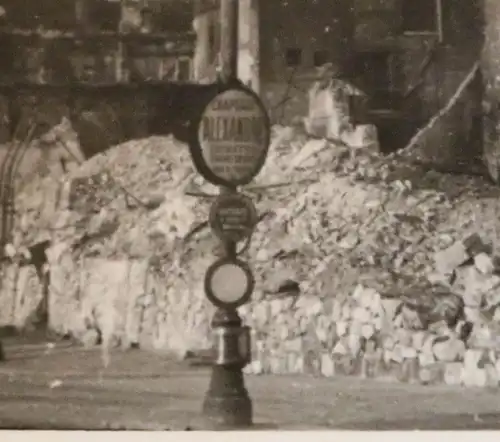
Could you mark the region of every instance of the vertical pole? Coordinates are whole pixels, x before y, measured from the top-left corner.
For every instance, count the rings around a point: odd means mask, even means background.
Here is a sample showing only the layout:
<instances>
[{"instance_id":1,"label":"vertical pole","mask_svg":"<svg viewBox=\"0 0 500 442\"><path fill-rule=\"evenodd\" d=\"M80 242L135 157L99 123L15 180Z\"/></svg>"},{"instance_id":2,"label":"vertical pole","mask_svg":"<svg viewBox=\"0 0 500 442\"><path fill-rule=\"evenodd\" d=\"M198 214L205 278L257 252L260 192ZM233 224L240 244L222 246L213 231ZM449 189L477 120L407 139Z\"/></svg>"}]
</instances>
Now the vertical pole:
<instances>
[{"instance_id":1,"label":"vertical pole","mask_svg":"<svg viewBox=\"0 0 500 442\"><path fill-rule=\"evenodd\" d=\"M239 4L239 0L220 0L220 18L221 30L220 53L220 80L223 82L231 82L237 79L238 75L237 71L238 59L238 26Z\"/></svg>"},{"instance_id":2,"label":"vertical pole","mask_svg":"<svg viewBox=\"0 0 500 442\"><path fill-rule=\"evenodd\" d=\"M204 82L209 72L211 48L210 47L210 31L211 9L204 5L205 2L201 0L196 0L194 6L194 12L193 27L196 34L196 41L193 62L193 76L195 81L200 82Z\"/></svg>"},{"instance_id":3,"label":"vertical pole","mask_svg":"<svg viewBox=\"0 0 500 442\"><path fill-rule=\"evenodd\" d=\"M244 384L243 368L247 364L238 357L238 347L230 340L238 333L232 333L240 329L241 331L242 321L236 309L218 308L212 321L212 328L215 335L219 336L217 352L224 355L226 348L230 354L229 361L213 364L210 383L203 405L203 413L215 426L230 427L247 427L252 425L252 403ZM221 0L220 19L221 27L220 82L231 83L237 81L238 43L238 0ZM236 243L227 240L224 244L225 254L228 258L236 258ZM220 193L227 193L236 192L234 188L221 187Z\"/></svg>"}]
</instances>

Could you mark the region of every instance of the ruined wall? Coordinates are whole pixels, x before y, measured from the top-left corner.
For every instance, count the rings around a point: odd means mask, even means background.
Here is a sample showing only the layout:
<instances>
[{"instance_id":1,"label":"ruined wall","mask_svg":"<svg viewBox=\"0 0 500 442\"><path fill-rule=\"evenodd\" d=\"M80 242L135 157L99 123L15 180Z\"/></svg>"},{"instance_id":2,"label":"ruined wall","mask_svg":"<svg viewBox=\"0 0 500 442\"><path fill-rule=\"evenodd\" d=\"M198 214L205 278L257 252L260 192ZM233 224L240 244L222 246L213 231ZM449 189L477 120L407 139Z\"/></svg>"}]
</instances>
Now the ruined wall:
<instances>
[{"instance_id":1,"label":"ruined wall","mask_svg":"<svg viewBox=\"0 0 500 442\"><path fill-rule=\"evenodd\" d=\"M149 7L153 16L146 36L141 30L140 14L142 6L140 2L119 3L105 0L66 1L43 0L31 8L21 1L7 0L1 3L6 11L6 24L0 33L0 52L3 60L0 66L1 107L0 144L6 143L12 134L8 133L21 122L21 138L34 119L38 126L35 132L35 137L61 121L61 116L68 116L69 109L75 114L99 110L96 120L105 125L93 135L97 143L112 132L113 144L131 136L144 136L145 97L124 96L123 92L110 98L108 94L93 94L85 99L80 95L75 98L56 85L90 84L95 85L109 85L120 83L175 80L185 81L191 78L190 63L194 45L191 33L191 1L160 1L149 2ZM35 87L11 90L6 86L12 83L43 84L54 86L43 90ZM122 133L117 139L113 133L118 125ZM126 33L127 37L117 37L117 32ZM8 112L9 99L14 111ZM110 126L104 123L111 119Z\"/></svg>"},{"instance_id":2,"label":"ruined wall","mask_svg":"<svg viewBox=\"0 0 500 442\"><path fill-rule=\"evenodd\" d=\"M500 145L499 141L500 101L500 27L498 21L500 14L500 3L492 0L484 0L485 7L484 11L485 23L485 43L482 56L482 69L485 89L484 93L483 108L484 117L483 121L484 127L484 154L490 175L497 183L500 179Z\"/></svg>"},{"instance_id":3,"label":"ruined wall","mask_svg":"<svg viewBox=\"0 0 500 442\"><path fill-rule=\"evenodd\" d=\"M307 93L317 76L317 67L331 61L341 72L349 76L347 69L352 33L352 19L350 1L287 2L279 0L261 2L260 43L260 62L261 94L274 122L291 123L295 117L303 117L307 116L308 102Z\"/></svg>"},{"instance_id":4,"label":"ruined wall","mask_svg":"<svg viewBox=\"0 0 500 442\"><path fill-rule=\"evenodd\" d=\"M358 54L370 54L383 53L387 54L387 67L389 104L380 106L398 111L401 115L401 123L406 120L413 132L424 126L439 112L445 108L479 57L482 44L482 9L481 0L475 0L466 2L454 1L443 1L440 13L435 14L436 25L433 32L409 32L403 25L403 0L356 0L355 5L356 29L354 47ZM458 112L459 118L441 129L447 132L452 131L457 136L448 138L469 140L473 137L471 132L463 132L470 129L470 124L462 125L462 114ZM469 148L475 156L479 148L477 144L473 149L462 144L448 143L442 144L442 138L436 141L436 149L442 152L447 159L452 158L455 153ZM465 117L469 120L477 120L477 115L473 112ZM401 139L398 147L403 147L408 139ZM394 133L394 127L395 121L388 129ZM480 100L480 95L471 100Z\"/></svg>"}]
</instances>

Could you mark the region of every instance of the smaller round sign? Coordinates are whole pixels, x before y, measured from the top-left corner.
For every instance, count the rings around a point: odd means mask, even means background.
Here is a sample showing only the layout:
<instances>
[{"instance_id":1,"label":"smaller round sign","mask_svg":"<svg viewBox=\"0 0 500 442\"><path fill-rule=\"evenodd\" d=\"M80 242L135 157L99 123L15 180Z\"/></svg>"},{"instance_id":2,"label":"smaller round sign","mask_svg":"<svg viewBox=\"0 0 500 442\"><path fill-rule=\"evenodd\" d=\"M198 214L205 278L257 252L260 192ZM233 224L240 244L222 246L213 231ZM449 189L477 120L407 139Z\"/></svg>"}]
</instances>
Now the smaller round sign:
<instances>
[{"instance_id":1,"label":"smaller round sign","mask_svg":"<svg viewBox=\"0 0 500 442\"><path fill-rule=\"evenodd\" d=\"M222 194L215 200L211 207L209 217L210 227L218 238L223 241L230 241L237 243L250 237L258 221L257 213L254 205L251 199L243 195L235 193L236 194Z\"/></svg>"},{"instance_id":2,"label":"smaller round sign","mask_svg":"<svg viewBox=\"0 0 500 442\"><path fill-rule=\"evenodd\" d=\"M208 269L205 276L205 292L208 298L215 306L225 308L236 308L248 302L255 286L255 281L252 273L248 265L240 260L232 258L223 258L212 264Z\"/></svg>"}]
</instances>

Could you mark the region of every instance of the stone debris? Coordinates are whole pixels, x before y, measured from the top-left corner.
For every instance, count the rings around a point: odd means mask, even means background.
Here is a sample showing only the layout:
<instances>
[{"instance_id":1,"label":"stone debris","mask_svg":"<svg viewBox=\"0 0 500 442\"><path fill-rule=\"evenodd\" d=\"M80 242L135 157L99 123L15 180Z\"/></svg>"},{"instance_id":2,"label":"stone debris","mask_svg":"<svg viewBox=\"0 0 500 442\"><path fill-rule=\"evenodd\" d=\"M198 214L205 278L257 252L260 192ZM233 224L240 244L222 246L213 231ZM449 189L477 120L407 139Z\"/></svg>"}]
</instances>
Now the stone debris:
<instances>
[{"instance_id":1,"label":"stone debris","mask_svg":"<svg viewBox=\"0 0 500 442\"><path fill-rule=\"evenodd\" d=\"M500 201L489 184L477 178L439 174L392 156L387 157L323 140L310 140L307 135L288 128L274 128L273 145L268 161L254 183L243 190L255 200L261 219L243 258L252 265L257 282L252 302L240 309L245 322L253 329L253 362L244 370L248 373L305 373L330 377L341 374L426 383L444 382L454 385L492 385L499 375L497 358L482 365L474 360L477 351L500 352L500 279L496 263ZM25 251L48 240L46 269L50 277L48 291L50 327L59 334L72 336L87 346L122 347L136 346L154 351L175 353L179 357L212 347L210 321L214 309L203 295L203 278L206 269L222 251L206 224L210 203L218 190L201 179L194 171L187 147L171 138L154 137L125 143L95 157L57 178L50 176L28 183L16 199L17 214L11 250L12 263L2 269L0 324L22 327L41 300L43 291L36 268Z\"/></svg>"}]
</instances>

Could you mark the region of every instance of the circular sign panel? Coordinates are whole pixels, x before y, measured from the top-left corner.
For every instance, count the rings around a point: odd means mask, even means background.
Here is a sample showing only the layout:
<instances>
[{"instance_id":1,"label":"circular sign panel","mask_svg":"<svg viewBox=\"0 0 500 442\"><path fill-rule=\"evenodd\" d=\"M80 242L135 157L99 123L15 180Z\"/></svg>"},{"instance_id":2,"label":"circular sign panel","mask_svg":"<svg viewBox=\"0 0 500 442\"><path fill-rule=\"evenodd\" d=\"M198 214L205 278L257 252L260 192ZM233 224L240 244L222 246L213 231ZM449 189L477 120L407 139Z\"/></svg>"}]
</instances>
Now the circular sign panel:
<instances>
[{"instance_id":1,"label":"circular sign panel","mask_svg":"<svg viewBox=\"0 0 500 442\"><path fill-rule=\"evenodd\" d=\"M251 90L242 86L221 91L209 101L202 111L198 125L197 134L197 139L192 142L190 147L194 162L199 172L212 184L231 187L248 184L261 170L267 156L270 142L270 125L267 113L259 97Z\"/></svg>"},{"instance_id":2,"label":"circular sign panel","mask_svg":"<svg viewBox=\"0 0 500 442\"><path fill-rule=\"evenodd\" d=\"M218 197L211 206L209 218L210 226L217 237L223 241L231 241L236 243L247 239L252 233L258 221L257 213L254 205L251 199L241 194L225 194Z\"/></svg>"},{"instance_id":3,"label":"circular sign panel","mask_svg":"<svg viewBox=\"0 0 500 442\"><path fill-rule=\"evenodd\" d=\"M225 258L217 261L209 267L205 276L205 291L208 299L216 306L226 308L236 308L248 302L253 291L255 282L253 275L248 265L239 260Z\"/></svg>"}]
</instances>

